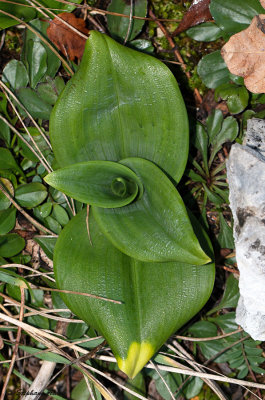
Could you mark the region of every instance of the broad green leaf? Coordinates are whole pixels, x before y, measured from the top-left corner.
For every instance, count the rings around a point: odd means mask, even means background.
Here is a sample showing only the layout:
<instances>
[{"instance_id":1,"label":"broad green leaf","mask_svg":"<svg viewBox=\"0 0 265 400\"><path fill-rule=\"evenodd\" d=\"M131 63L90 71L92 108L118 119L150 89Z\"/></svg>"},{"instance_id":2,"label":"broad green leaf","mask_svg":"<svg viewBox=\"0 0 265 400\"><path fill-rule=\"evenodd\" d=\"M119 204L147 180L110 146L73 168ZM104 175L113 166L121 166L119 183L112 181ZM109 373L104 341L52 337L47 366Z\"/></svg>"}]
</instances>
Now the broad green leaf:
<instances>
[{"instance_id":1,"label":"broad green leaf","mask_svg":"<svg viewBox=\"0 0 265 400\"><path fill-rule=\"evenodd\" d=\"M222 37L223 33L219 26L211 22L207 22L193 27L187 30L186 32L188 36L197 41L202 41L209 42L214 41L221 37Z\"/></svg>"},{"instance_id":2,"label":"broad green leaf","mask_svg":"<svg viewBox=\"0 0 265 400\"><path fill-rule=\"evenodd\" d=\"M221 213L219 213L220 229L220 231L218 237L218 241L221 247L224 248L234 249L235 247L235 245L233 235L233 231L231 227L229 226Z\"/></svg>"},{"instance_id":3,"label":"broad green leaf","mask_svg":"<svg viewBox=\"0 0 265 400\"><path fill-rule=\"evenodd\" d=\"M1 10L17 17L25 21L29 21L35 17L36 15L36 11L34 8L30 7L26 7L22 5L19 5L20 3L25 5L27 3L23 0L18 0L14 2L18 4L16 4L6 3L2 1L0 4L0 29L5 29L11 26L17 25L19 22L16 20L2 13L1 14Z\"/></svg>"},{"instance_id":4,"label":"broad green leaf","mask_svg":"<svg viewBox=\"0 0 265 400\"><path fill-rule=\"evenodd\" d=\"M29 88L22 88L18 91L17 95L19 99L24 106L31 115L35 118L45 119L49 119L52 108L53 107L38 96L38 95L33 89Z\"/></svg>"},{"instance_id":5,"label":"broad green leaf","mask_svg":"<svg viewBox=\"0 0 265 400\"><path fill-rule=\"evenodd\" d=\"M233 0L211 0L210 6L210 10L213 17L219 26L224 30L230 35L234 34L242 30L247 28L251 22L254 16L260 14L264 14L264 9L261 5L259 0L249 0L245 1Z\"/></svg>"},{"instance_id":6,"label":"broad green leaf","mask_svg":"<svg viewBox=\"0 0 265 400\"><path fill-rule=\"evenodd\" d=\"M26 87L29 81L29 79L27 71L24 65L21 61L15 60L11 60L5 67L3 71L3 79L2 77L3 82L8 82L12 88L12 89L16 90L21 88L22 87Z\"/></svg>"},{"instance_id":7,"label":"broad green leaf","mask_svg":"<svg viewBox=\"0 0 265 400\"><path fill-rule=\"evenodd\" d=\"M85 161L100 160L118 161L128 157L139 157L147 159L155 163L178 182L184 171L187 159L188 149L188 124L186 112L182 97L175 79L167 67L158 60L147 55L122 46L107 36L92 30L86 45L82 61L77 72L66 86L51 114L50 127L51 141L56 159L61 167Z\"/></svg>"},{"instance_id":8,"label":"broad green leaf","mask_svg":"<svg viewBox=\"0 0 265 400\"><path fill-rule=\"evenodd\" d=\"M239 295L238 280L234 278L235 277L231 274L228 278L226 282L226 285L224 293L222 298L219 304L211 310L208 314L212 314L217 311L222 309L223 308L235 308L237 305L239 297Z\"/></svg>"},{"instance_id":9,"label":"broad green leaf","mask_svg":"<svg viewBox=\"0 0 265 400\"><path fill-rule=\"evenodd\" d=\"M6 234L12 230L14 228L16 220L16 209L14 208L9 208L6 210L0 211L0 235L2 235Z\"/></svg>"},{"instance_id":10,"label":"broad green leaf","mask_svg":"<svg viewBox=\"0 0 265 400\"><path fill-rule=\"evenodd\" d=\"M48 194L48 193L45 186L40 183L36 182L32 182L34 183L23 184L19 186L18 187L15 191L15 198L19 204L23 207L33 208L42 203L46 198Z\"/></svg>"},{"instance_id":11,"label":"broad green leaf","mask_svg":"<svg viewBox=\"0 0 265 400\"><path fill-rule=\"evenodd\" d=\"M45 48L40 42L30 39L27 44L28 48L27 55L27 62L29 73L30 82L30 86L34 89L35 89L36 85L40 82L47 70L47 53Z\"/></svg>"},{"instance_id":12,"label":"broad green leaf","mask_svg":"<svg viewBox=\"0 0 265 400\"><path fill-rule=\"evenodd\" d=\"M171 334L179 328L201 309L207 300L211 292L214 279L214 269L212 264L207 265L199 268L193 265L170 262L164 263L140 262L127 256L114 247L98 228L93 216L93 211L89 215L89 226L90 234L93 245L90 244L86 223L86 211L85 209L69 222L60 235L55 248L54 261L54 269L58 288L81 292L91 293L122 302L118 304L81 295L61 294L64 301L73 312L103 335L112 349L120 367L128 376L134 377ZM201 230L197 225L197 236L200 231L203 239ZM208 252L207 238L204 249Z\"/></svg>"},{"instance_id":13,"label":"broad green leaf","mask_svg":"<svg viewBox=\"0 0 265 400\"><path fill-rule=\"evenodd\" d=\"M203 57L198 64L198 68L197 71L203 82L208 88L214 89L221 85L221 84L229 82L230 78L230 74L228 69L221 55L219 50L218 50Z\"/></svg>"},{"instance_id":14,"label":"broad green leaf","mask_svg":"<svg viewBox=\"0 0 265 400\"><path fill-rule=\"evenodd\" d=\"M107 15L107 23L108 29L112 36L117 40L124 40L126 37L128 41L133 39L140 33L145 22L144 20L134 19L130 22L130 19L125 17L121 17L114 15ZM130 16L131 12L133 16L145 17L147 13L147 0L136 0L132 3L132 11L131 9L131 3L125 0L112 0L108 7L108 11L109 11Z\"/></svg>"},{"instance_id":15,"label":"broad green leaf","mask_svg":"<svg viewBox=\"0 0 265 400\"><path fill-rule=\"evenodd\" d=\"M222 111L218 109L215 109L208 117L206 120L206 124L208 136L209 138L209 143L211 144L215 137L219 132L221 129L224 117L223 119L223 116Z\"/></svg>"},{"instance_id":16,"label":"broad green leaf","mask_svg":"<svg viewBox=\"0 0 265 400\"><path fill-rule=\"evenodd\" d=\"M23 249L25 245L25 241L22 237L15 233L10 233L12 234L8 234L0 236L0 256L9 258L17 254Z\"/></svg>"},{"instance_id":17,"label":"broad green leaf","mask_svg":"<svg viewBox=\"0 0 265 400\"><path fill-rule=\"evenodd\" d=\"M190 264L201 265L210 261L209 257L202 250L198 241L194 233L184 204L175 187L161 170L152 163L143 159L133 158L129 158L120 162L134 171L142 183L143 187L143 193L133 202L124 207L112 209L106 209L98 207L93 207L94 215L99 226L111 243L121 251L130 256L142 261L176 261Z\"/></svg>"},{"instance_id":18,"label":"broad green leaf","mask_svg":"<svg viewBox=\"0 0 265 400\"><path fill-rule=\"evenodd\" d=\"M247 89L243 86L239 86L229 83L219 86L215 91L215 97L217 100L221 97L222 99L227 101L227 105L229 110L231 114L236 114L240 113L246 108L248 104L249 96Z\"/></svg>"}]
</instances>

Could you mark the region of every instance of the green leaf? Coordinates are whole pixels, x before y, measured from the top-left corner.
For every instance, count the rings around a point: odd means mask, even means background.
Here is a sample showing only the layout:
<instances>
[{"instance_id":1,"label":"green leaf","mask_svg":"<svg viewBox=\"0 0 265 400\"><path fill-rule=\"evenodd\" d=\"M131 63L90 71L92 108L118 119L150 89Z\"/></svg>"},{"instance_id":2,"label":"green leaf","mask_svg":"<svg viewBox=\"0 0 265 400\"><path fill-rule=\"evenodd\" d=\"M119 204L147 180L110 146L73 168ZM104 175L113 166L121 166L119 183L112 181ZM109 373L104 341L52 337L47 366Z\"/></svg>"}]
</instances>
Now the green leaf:
<instances>
[{"instance_id":1,"label":"green leaf","mask_svg":"<svg viewBox=\"0 0 265 400\"><path fill-rule=\"evenodd\" d=\"M236 114L240 113L246 108L248 104L249 96L247 89L243 86L239 86L229 83L219 86L215 91L215 97L217 100L220 96L223 100L226 100L228 108L231 114Z\"/></svg>"},{"instance_id":2,"label":"green leaf","mask_svg":"<svg viewBox=\"0 0 265 400\"><path fill-rule=\"evenodd\" d=\"M11 202L1 190L0 191L0 211L5 210L7 210L11 204ZM0 183L7 192L8 193L12 196L13 196L14 192L13 186L9 180L4 178L0 178Z\"/></svg>"},{"instance_id":3,"label":"green leaf","mask_svg":"<svg viewBox=\"0 0 265 400\"><path fill-rule=\"evenodd\" d=\"M3 79L2 77L3 82L8 82L13 89L16 90L21 88L22 87L26 87L29 81L29 79L27 71L24 65L21 61L15 60L11 60L5 67L3 71Z\"/></svg>"},{"instance_id":4,"label":"green leaf","mask_svg":"<svg viewBox=\"0 0 265 400\"><path fill-rule=\"evenodd\" d=\"M70 364L70 361L64 357L58 354L46 351L44 352L37 348L35 348L28 346L23 345L19 345L19 348L29 354L31 354L38 358L42 360L59 363L66 364Z\"/></svg>"},{"instance_id":5,"label":"green leaf","mask_svg":"<svg viewBox=\"0 0 265 400\"><path fill-rule=\"evenodd\" d=\"M0 150L0 169L5 170L7 169L18 172L23 176L24 176L24 174L19 167L14 158L11 152L7 149L1 147Z\"/></svg>"},{"instance_id":6,"label":"green leaf","mask_svg":"<svg viewBox=\"0 0 265 400\"><path fill-rule=\"evenodd\" d=\"M35 118L45 119L49 119L52 108L51 105L42 100L34 90L30 88L22 88L18 91L17 95L19 99L24 106L31 115Z\"/></svg>"},{"instance_id":7,"label":"green leaf","mask_svg":"<svg viewBox=\"0 0 265 400\"><path fill-rule=\"evenodd\" d=\"M39 2L50 9L54 9L53 12L57 14L64 11L69 12L73 11L76 7L73 4L73 3L80 4L82 0L75 0L71 1L71 4L65 3L63 3L57 0L40 0ZM42 17L42 14L39 15Z\"/></svg>"},{"instance_id":8,"label":"green leaf","mask_svg":"<svg viewBox=\"0 0 265 400\"><path fill-rule=\"evenodd\" d=\"M88 326L84 323L76 323L72 322L74 323L69 323L67 327L67 331L66 334L69 339L78 339L84 336L85 332L88 330Z\"/></svg>"},{"instance_id":9,"label":"green leaf","mask_svg":"<svg viewBox=\"0 0 265 400\"><path fill-rule=\"evenodd\" d=\"M15 198L19 204L23 207L31 208L35 207L43 202L46 198L48 194L45 186L40 183L36 182L25 184L18 186L18 187L15 191Z\"/></svg>"},{"instance_id":10,"label":"green leaf","mask_svg":"<svg viewBox=\"0 0 265 400\"><path fill-rule=\"evenodd\" d=\"M57 162L62 167L85 161L100 160L118 161L128 157L142 157L155 163L178 182L184 171L187 160L188 150L188 122L184 103L175 79L167 67L158 60L147 55L122 46L106 36L92 30L87 41L82 61L77 72L66 86L54 108L51 116L50 125L51 142Z\"/></svg>"},{"instance_id":11,"label":"green leaf","mask_svg":"<svg viewBox=\"0 0 265 400\"><path fill-rule=\"evenodd\" d=\"M47 103L51 105L54 105L58 97L58 93L55 81L53 81L46 83L42 83L38 85L37 92L40 97Z\"/></svg>"},{"instance_id":12,"label":"green leaf","mask_svg":"<svg viewBox=\"0 0 265 400\"><path fill-rule=\"evenodd\" d=\"M51 236L46 236L42 235L44 236L35 236L34 239L41 247L49 259L50 258L52 261L53 257L53 253L54 249L57 239L57 237Z\"/></svg>"},{"instance_id":13,"label":"green leaf","mask_svg":"<svg viewBox=\"0 0 265 400\"><path fill-rule=\"evenodd\" d=\"M222 205L224 202L224 200L217 194L212 190L209 189L206 184L203 183L203 186L208 198L210 201L218 206Z\"/></svg>"},{"instance_id":14,"label":"green leaf","mask_svg":"<svg viewBox=\"0 0 265 400\"><path fill-rule=\"evenodd\" d=\"M210 6L210 10L213 17L218 25L230 35L234 34L242 30L247 28L251 22L254 16L260 14L264 14L264 9L261 5L259 0L249 0L241 2L237 0L211 0Z\"/></svg>"},{"instance_id":15,"label":"green leaf","mask_svg":"<svg viewBox=\"0 0 265 400\"><path fill-rule=\"evenodd\" d=\"M53 206L51 202L47 202L40 206L39 210L40 212L41 217L44 218L45 218L50 215L52 210Z\"/></svg>"},{"instance_id":16,"label":"green leaf","mask_svg":"<svg viewBox=\"0 0 265 400\"><path fill-rule=\"evenodd\" d=\"M61 226L58 221L51 216L49 216L45 218L46 225L45 223L45 225L55 233L58 234L61 232Z\"/></svg>"},{"instance_id":17,"label":"green leaf","mask_svg":"<svg viewBox=\"0 0 265 400\"><path fill-rule=\"evenodd\" d=\"M69 222L69 218L67 213L65 209L62 206L55 204L53 208L53 212L52 214L60 224L60 225L64 226Z\"/></svg>"},{"instance_id":18,"label":"green leaf","mask_svg":"<svg viewBox=\"0 0 265 400\"><path fill-rule=\"evenodd\" d=\"M48 184L65 193L69 196L88 204L106 208L121 207L131 203L136 197L138 193L143 191L141 183L135 173L127 167L120 164L108 161L92 161L72 165L55 171L48 175L44 179Z\"/></svg>"},{"instance_id":19,"label":"green leaf","mask_svg":"<svg viewBox=\"0 0 265 400\"><path fill-rule=\"evenodd\" d=\"M3 235L9 232L14 228L16 220L16 209L14 208L9 208L6 210L0 211L0 235Z\"/></svg>"},{"instance_id":20,"label":"green leaf","mask_svg":"<svg viewBox=\"0 0 265 400\"><path fill-rule=\"evenodd\" d=\"M219 213L220 229L220 231L218 237L218 241L221 247L224 248L234 249L235 247L233 235L233 231L231 227L229 226L221 213Z\"/></svg>"},{"instance_id":21,"label":"green leaf","mask_svg":"<svg viewBox=\"0 0 265 400\"><path fill-rule=\"evenodd\" d=\"M25 280L15 273L7 270L3 271L4 270L0 271L0 281L7 283L11 285L21 287L26 288L28 287ZM0 239L1 241L1 236Z\"/></svg>"},{"instance_id":22,"label":"green leaf","mask_svg":"<svg viewBox=\"0 0 265 400\"><path fill-rule=\"evenodd\" d=\"M74 388L71 393L71 400L87 400L91 399L91 395L89 390L88 389L85 379L82 379ZM89 384L90 383L91 388L94 393L94 396L95 400L101 400L102 397L101 396L100 392L96 388L90 380Z\"/></svg>"},{"instance_id":23,"label":"green leaf","mask_svg":"<svg viewBox=\"0 0 265 400\"><path fill-rule=\"evenodd\" d=\"M219 50L218 50L203 57L198 64L198 68L197 71L203 82L208 88L216 88L222 84L229 82L230 78L229 71L221 55Z\"/></svg>"},{"instance_id":24,"label":"green leaf","mask_svg":"<svg viewBox=\"0 0 265 400\"><path fill-rule=\"evenodd\" d=\"M144 52L144 53L153 54L155 49L151 41L150 40L142 39L136 39L134 40L129 42L128 45L130 47L133 49Z\"/></svg>"},{"instance_id":25,"label":"green leaf","mask_svg":"<svg viewBox=\"0 0 265 400\"><path fill-rule=\"evenodd\" d=\"M80 201L93 205L94 215L100 227L108 239L121 251L130 256L142 261L176 261L199 265L205 264L210 261L209 257L202 251L191 225L184 205L177 191L166 175L153 164L146 160L137 158L129 158L120 162L120 164L106 161L95 161L76 164L56 171L45 177L46 182L70 196ZM129 216L133 215L133 219Z\"/></svg>"},{"instance_id":26,"label":"green leaf","mask_svg":"<svg viewBox=\"0 0 265 400\"><path fill-rule=\"evenodd\" d=\"M39 83L34 81L38 81L37 77L35 78L37 70L41 80L44 74L41 74L41 71L45 73L45 76L50 76L48 77L54 78L61 64L61 62L57 55L41 40L42 39L30 30L28 28L26 31L23 49L22 52L22 59L25 64L29 63L29 68L34 83ZM39 20L41 19L36 19L30 22L30 26L35 30L41 34L46 40L52 44L49 40L46 32L50 22ZM57 9L66 5L60 2L57 2ZM44 57L43 47L46 55L46 60L44 63L45 55ZM32 43L33 41L34 51L32 49ZM44 67L46 64L46 70L44 71ZM35 66L34 69L31 67ZM40 68L38 68L38 64Z\"/></svg>"},{"instance_id":27,"label":"green leaf","mask_svg":"<svg viewBox=\"0 0 265 400\"><path fill-rule=\"evenodd\" d=\"M221 148L224 143L229 142L233 142L236 138L238 134L238 124L235 118L231 116L226 118L223 122L222 127L218 134L215 136L212 142L212 151L211 153L210 164L214 158L216 154Z\"/></svg>"},{"instance_id":28,"label":"green leaf","mask_svg":"<svg viewBox=\"0 0 265 400\"><path fill-rule=\"evenodd\" d=\"M208 174L208 137L203 125L198 122L197 121L196 128L196 135L194 143L196 147L200 152L202 156L205 170Z\"/></svg>"},{"instance_id":29,"label":"green leaf","mask_svg":"<svg viewBox=\"0 0 265 400\"><path fill-rule=\"evenodd\" d=\"M34 89L43 77L47 70L47 55L45 47L39 42L38 41L34 41L30 39L27 44L28 47L27 52L27 63L29 71L30 82L30 86Z\"/></svg>"},{"instance_id":30,"label":"green leaf","mask_svg":"<svg viewBox=\"0 0 265 400\"><path fill-rule=\"evenodd\" d=\"M239 297L239 295L238 280L234 278L235 277L231 274L228 278L226 282L226 285L224 293L220 303L209 312L208 315L220 310L224 308L235 308L237 305Z\"/></svg>"},{"instance_id":31,"label":"green leaf","mask_svg":"<svg viewBox=\"0 0 265 400\"><path fill-rule=\"evenodd\" d=\"M64 301L76 315L92 326L105 337L112 349L120 367L129 377L134 377L171 334L179 328L201 309L207 300L211 292L214 279L214 270L213 265L207 265L200 268L191 265L171 262L164 263L140 262L127 256L111 245L99 229L93 217L93 212L89 214L89 228L93 245L91 246L87 232L86 219L85 209L69 222L60 235L56 244L54 258L54 270L58 288L81 292L92 293L110 299L121 301L121 305L80 295L66 294L61 294Z\"/></svg>"},{"instance_id":32,"label":"green leaf","mask_svg":"<svg viewBox=\"0 0 265 400\"><path fill-rule=\"evenodd\" d=\"M131 24L129 18L119 17L115 15L107 15L107 23L108 29L112 36L117 40L123 40L127 37L128 42L133 39L140 33L145 22L144 20L132 19ZM108 11L109 11L121 14L130 15L131 11L131 3L124 0L112 0L108 7ZM132 9L132 15L134 16L145 17L147 13L147 0L137 0L133 2Z\"/></svg>"},{"instance_id":33,"label":"green leaf","mask_svg":"<svg viewBox=\"0 0 265 400\"><path fill-rule=\"evenodd\" d=\"M202 24L195 26L191 28L186 31L187 35L193 39L198 41L202 41L209 42L214 41L221 37L222 37L223 33L219 26L211 22L207 22Z\"/></svg>"},{"instance_id":34,"label":"green leaf","mask_svg":"<svg viewBox=\"0 0 265 400\"><path fill-rule=\"evenodd\" d=\"M219 132L220 132L224 118L223 117L222 111L218 109L215 109L208 117L206 120L207 134L208 132L209 140L210 145L214 139Z\"/></svg>"},{"instance_id":35,"label":"green leaf","mask_svg":"<svg viewBox=\"0 0 265 400\"><path fill-rule=\"evenodd\" d=\"M11 18L11 17L4 15L1 11L2 10L23 20L26 22L31 20L32 19L36 16L36 11L34 8L30 7L26 7L22 5L19 5L19 3L26 5L24 0L19 0L15 2L18 4L14 4L1 2L0 6L0 29L5 29L11 26L17 25L19 22L16 20Z\"/></svg>"},{"instance_id":36,"label":"green leaf","mask_svg":"<svg viewBox=\"0 0 265 400\"><path fill-rule=\"evenodd\" d=\"M203 252L197 239L194 233L184 204L175 187L161 170L147 160L134 158L130 158L120 162L130 168L139 177L144 189L142 196L140 191L140 196L133 202L125 207L110 209L106 209L98 207L93 207L94 215L97 222L100 228L111 242L115 246L121 251L130 256L142 261L177 261L189 264L201 265L210 261L210 258Z\"/></svg>"},{"instance_id":37,"label":"green leaf","mask_svg":"<svg viewBox=\"0 0 265 400\"><path fill-rule=\"evenodd\" d=\"M10 129L8 125L2 120L0 118L0 138L4 140L4 141L9 148L10 145Z\"/></svg>"},{"instance_id":38,"label":"green leaf","mask_svg":"<svg viewBox=\"0 0 265 400\"><path fill-rule=\"evenodd\" d=\"M9 234L8 234L0 236L0 256L9 258L17 254L24 248L25 244L25 242L23 238L17 234L13 233Z\"/></svg>"}]
</instances>

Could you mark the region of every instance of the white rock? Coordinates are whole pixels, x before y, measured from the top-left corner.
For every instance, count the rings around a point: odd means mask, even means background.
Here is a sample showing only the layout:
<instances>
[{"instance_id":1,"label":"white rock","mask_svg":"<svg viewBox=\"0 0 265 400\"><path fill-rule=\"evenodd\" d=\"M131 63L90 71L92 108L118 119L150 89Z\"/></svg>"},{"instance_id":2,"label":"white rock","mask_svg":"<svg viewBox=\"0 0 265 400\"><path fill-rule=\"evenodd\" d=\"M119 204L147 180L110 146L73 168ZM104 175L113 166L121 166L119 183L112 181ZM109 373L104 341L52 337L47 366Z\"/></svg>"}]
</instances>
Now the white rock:
<instances>
[{"instance_id":1,"label":"white rock","mask_svg":"<svg viewBox=\"0 0 265 400\"><path fill-rule=\"evenodd\" d=\"M240 293L240 297L236 312L236 320L238 324L256 340L265 340L265 121L256 119L248 120L248 128L245 140L245 145L233 144L227 164L227 173L228 177L230 206L234 217L234 233L237 263L240 271L239 285Z\"/></svg>"}]
</instances>

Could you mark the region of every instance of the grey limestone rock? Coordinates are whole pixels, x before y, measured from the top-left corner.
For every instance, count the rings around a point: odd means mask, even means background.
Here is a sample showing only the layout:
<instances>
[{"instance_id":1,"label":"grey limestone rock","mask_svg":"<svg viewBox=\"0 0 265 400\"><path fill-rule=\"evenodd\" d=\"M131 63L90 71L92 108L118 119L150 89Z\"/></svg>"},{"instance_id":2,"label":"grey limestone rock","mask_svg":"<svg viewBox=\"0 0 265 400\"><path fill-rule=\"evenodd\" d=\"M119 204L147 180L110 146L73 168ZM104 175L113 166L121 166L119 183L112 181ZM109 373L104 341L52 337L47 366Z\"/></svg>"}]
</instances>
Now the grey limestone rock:
<instances>
[{"instance_id":1,"label":"grey limestone rock","mask_svg":"<svg viewBox=\"0 0 265 400\"><path fill-rule=\"evenodd\" d=\"M227 164L227 172L229 187L229 195L230 205L234 219L234 233L237 263L240 271L239 287L240 289L240 297L236 312L236 320L238 324L256 340L265 340L265 120L254 119L248 121L248 127L244 145L234 144L232 147Z\"/></svg>"}]
</instances>

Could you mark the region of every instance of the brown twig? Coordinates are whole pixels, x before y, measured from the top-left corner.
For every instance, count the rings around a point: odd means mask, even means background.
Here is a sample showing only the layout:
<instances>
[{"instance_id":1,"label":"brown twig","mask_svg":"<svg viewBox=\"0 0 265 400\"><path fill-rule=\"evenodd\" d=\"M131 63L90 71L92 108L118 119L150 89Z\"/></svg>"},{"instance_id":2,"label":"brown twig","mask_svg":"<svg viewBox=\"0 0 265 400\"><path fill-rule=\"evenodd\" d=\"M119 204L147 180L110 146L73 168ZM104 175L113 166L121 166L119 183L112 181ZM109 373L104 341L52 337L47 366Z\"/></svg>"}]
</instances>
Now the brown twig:
<instances>
[{"instance_id":1,"label":"brown twig","mask_svg":"<svg viewBox=\"0 0 265 400\"><path fill-rule=\"evenodd\" d=\"M4 382L4 383L1 395L0 400L4 400L6 391L11 375L15 362L18 351L21 335L22 328L18 327L17 335L15 344L13 352L11 361L6 378ZM19 321L22 322L23 318L24 309L25 297L24 288L20 287L21 297L21 304L19 316Z\"/></svg>"},{"instance_id":2,"label":"brown twig","mask_svg":"<svg viewBox=\"0 0 265 400\"><path fill-rule=\"evenodd\" d=\"M176 49L176 46L173 40L168 31L164 26L159 19L157 19L155 15L151 9L150 8L149 13L149 14L153 20L161 30L165 36L169 44L173 50L176 58L179 62L183 71L188 79L192 78L190 73L187 69L187 67L183 60L183 59L178 49ZM194 93L197 103L200 104L202 103L202 98L197 88L194 88Z\"/></svg>"},{"instance_id":3,"label":"brown twig","mask_svg":"<svg viewBox=\"0 0 265 400\"><path fill-rule=\"evenodd\" d=\"M231 332L216 336L211 337L207 337L199 338L190 337L175 335L174 338L188 341L195 342L199 341L200 342L207 341L218 340L238 333L244 331L242 330L244 329L240 328L236 330Z\"/></svg>"}]
</instances>

